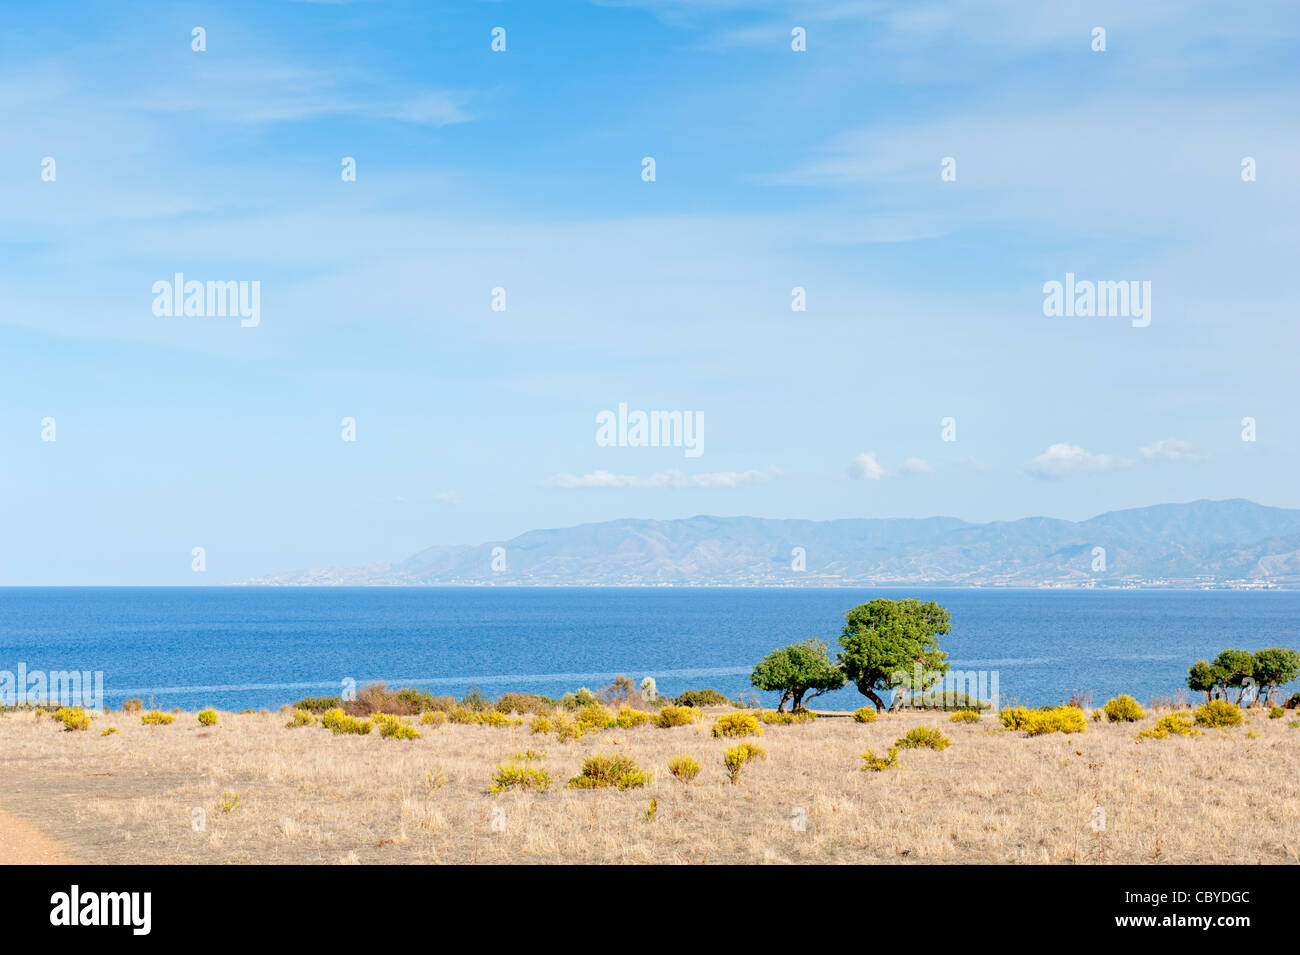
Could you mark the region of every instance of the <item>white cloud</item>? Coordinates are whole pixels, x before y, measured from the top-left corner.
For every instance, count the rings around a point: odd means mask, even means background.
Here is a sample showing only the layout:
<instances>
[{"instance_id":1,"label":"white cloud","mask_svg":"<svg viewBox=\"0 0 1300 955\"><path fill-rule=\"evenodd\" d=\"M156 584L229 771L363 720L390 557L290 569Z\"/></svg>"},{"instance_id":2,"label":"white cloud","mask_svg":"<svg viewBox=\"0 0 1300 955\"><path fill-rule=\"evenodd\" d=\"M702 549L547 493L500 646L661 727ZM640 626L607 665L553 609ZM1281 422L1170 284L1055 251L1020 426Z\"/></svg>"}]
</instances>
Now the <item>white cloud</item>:
<instances>
[{"instance_id":1,"label":"white cloud","mask_svg":"<svg viewBox=\"0 0 1300 955\"><path fill-rule=\"evenodd\" d=\"M1166 438L1140 448L1139 453L1146 462L1171 462L1200 460L1201 456L1199 452L1193 444L1183 440L1171 438Z\"/></svg>"},{"instance_id":2,"label":"white cloud","mask_svg":"<svg viewBox=\"0 0 1300 955\"><path fill-rule=\"evenodd\" d=\"M665 470L645 477L634 475L617 474L604 470L599 470L580 476L564 473L558 474L548 482L549 486L566 489L606 488L629 489L698 488L734 488L749 485L767 483L777 478L780 473L778 469L770 467L762 470L751 470L740 472L712 472L690 475L675 469Z\"/></svg>"},{"instance_id":3,"label":"white cloud","mask_svg":"<svg viewBox=\"0 0 1300 955\"><path fill-rule=\"evenodd\" d=\"M877 459L875 452L863 452L854 459L849 468L849 476L854 479L863 480L879 480L886 476L887 472Z\"/></svg>"},{"instance_id":4,"label":"white cloud","mask_svg":"<svg viewBox=\"0 0 1300 955\"><path fill-rule=\"evenodd\" d=\"M460 502L457 492L453 490L449 490L436 494L435 500L441 503L454 505Z\"/></svg>"},{"instance_id":5,"label":"white cloud","mask_svg":"<svg viewBox=\"0 0 1300 955\"><path fill-rule=\"evenodd\" d=\"M1107 454L1093 454L1079 446L1066 443L1057 443L1048 447L1046 451L1033 459L1026 469L1029 474L1040 479L1053 480L1079 474L1105 471L1127 466L1132 462Z\"/></svg>"},{"instance_id":6,"label":"white cloud","mask_svg":"<svg viewBox=\"0 0 1300 955\"><path fill-rule=\"evenodd\" d=\"M904 475L916 475L928 473L932 472L932 467L928 461L917 457L908 457L903 463L900 470Z\"/></svg>"}]
</instances>

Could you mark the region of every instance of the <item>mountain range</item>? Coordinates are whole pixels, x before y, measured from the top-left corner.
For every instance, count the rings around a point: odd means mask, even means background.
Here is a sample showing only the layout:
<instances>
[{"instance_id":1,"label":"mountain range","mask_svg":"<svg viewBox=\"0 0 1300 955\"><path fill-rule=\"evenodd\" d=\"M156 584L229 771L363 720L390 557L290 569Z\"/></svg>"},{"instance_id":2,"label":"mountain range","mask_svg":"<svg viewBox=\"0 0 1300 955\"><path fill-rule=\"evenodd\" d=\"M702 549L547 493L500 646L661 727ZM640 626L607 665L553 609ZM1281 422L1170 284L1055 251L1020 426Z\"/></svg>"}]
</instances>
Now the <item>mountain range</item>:
<instances>
[{"instance_id":1,"label":"mountain range","mask_svg":"<svg viewBox=\"0 0 1300 955\"><path fill-rule=\"evenodd\" d=\"M1242 499L1151 506L1110 512L1079 522L1039 517L977 524L953 518L804 520L701 516L672 520L624 519L525 533L509 540L472 545L431 547L395 563L315 568L243 581L247 585L306 585L773 586L905 585L1051 587L1300 587L1300 510L1264 506Z\"/></svg>"}]
</instances>

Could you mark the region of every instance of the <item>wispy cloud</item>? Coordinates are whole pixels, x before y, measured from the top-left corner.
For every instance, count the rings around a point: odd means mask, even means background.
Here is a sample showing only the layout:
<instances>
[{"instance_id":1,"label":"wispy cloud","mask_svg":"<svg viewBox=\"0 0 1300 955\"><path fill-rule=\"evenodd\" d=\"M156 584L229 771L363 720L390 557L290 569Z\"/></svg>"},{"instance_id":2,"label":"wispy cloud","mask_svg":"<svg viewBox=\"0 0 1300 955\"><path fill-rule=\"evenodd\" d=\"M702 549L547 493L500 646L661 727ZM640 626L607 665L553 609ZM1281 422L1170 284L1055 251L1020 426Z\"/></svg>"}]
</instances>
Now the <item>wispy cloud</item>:
<instances>
[{"instance_id":1,"label":"wispy cloud","mask_svg":"<svg viewBox=\"0 0 1300 955\"><path fill-rule=\"evenodd\" d=\"M1046 480L1055 480L1077 475L1115 470L1145 463L1200 461L1201 456L1195 446L1185 440L1167 438L1139 448L1137 459L1117 455L1092 453L1077 445L1066 443L1053 444L1044 452L1033 459L1025 469L1030 476Z\"/></svg>"},{"instance_id":2,"label":"wispy cloud","mask_svg":"<svg viewBox=\"0 0 1300 955\"><path fill-rule=\"evenodd\" d=\"M690 475L675 469L666 470L647 476L617 474L604 470L599 470L580 476L564 473L558 474L548 482L549 486L566 489L584 489L591 488L612 489L734 488L749 485L768 483L781 475L778 469L770 467L760 470L713 472Z\"/></svg>"},{"instance_id":3,"label":"wispy cloud","mask_svg":"<svg viewBox=\"0 0 1300 955\"><path fill-rule=\"evenodd\" d=\"M869 480L874 481L882 479L888 473L876 456L875 452L863 452L856 456L849 466L849 476L856 480Z\"/></svg>"},{"instance_id":4,"label":"wispy cloud","mask_svg":"<svg viewBox=\"0 0 1300 955\"><path fill-rule=\"evenodd\" d=\"M1187 441L1171 438L1159 440L1150 445L1139 448L1139 453L1144 461L1153 462L1166 462L1195 461L1201 459L1201 454L1195 446Z\"/></svg>"}]
</instances>

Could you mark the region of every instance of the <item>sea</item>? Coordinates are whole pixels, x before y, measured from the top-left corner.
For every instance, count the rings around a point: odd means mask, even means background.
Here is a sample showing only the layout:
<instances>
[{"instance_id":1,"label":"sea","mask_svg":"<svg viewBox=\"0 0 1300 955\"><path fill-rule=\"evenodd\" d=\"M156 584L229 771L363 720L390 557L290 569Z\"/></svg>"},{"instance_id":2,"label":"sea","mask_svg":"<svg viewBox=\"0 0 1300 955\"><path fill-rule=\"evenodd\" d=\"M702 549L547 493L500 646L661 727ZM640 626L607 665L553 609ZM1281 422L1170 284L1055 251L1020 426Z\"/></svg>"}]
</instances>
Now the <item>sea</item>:
<instances>
[{"instance_id":1,"label":"sea","mask_svg":"<svg viewBox=\"0 0 1300 955\"><path fill-rule=\"evenodd\" d=\"M748 677L757 661L776 647L815 637L835 648L848 609L876 597L935 599L951 612L952 630L940 639L953 667L994 680L1000 702L1043 706L1088 693L1097 704L1122 691L1145 701L1184 695L1187 666L1226 647L1254 650L1272 645L1300 649L1300 591L651 588L279 588L207 587L203 588L0 588L0 670L102 672L105 704L115 706L133 696L159 707L275 708L306 696L332 695L376 681L460 696L474 686L490 697L512 690L556 696L583 686L597 690L619 675L654 678L660 695L708 687L730 696L755 693ZM817 697L814 708L854 709L867 702L854 687ZM762 703L775 706L776 694L756 693Z\"/></svg>"}]
</instances>

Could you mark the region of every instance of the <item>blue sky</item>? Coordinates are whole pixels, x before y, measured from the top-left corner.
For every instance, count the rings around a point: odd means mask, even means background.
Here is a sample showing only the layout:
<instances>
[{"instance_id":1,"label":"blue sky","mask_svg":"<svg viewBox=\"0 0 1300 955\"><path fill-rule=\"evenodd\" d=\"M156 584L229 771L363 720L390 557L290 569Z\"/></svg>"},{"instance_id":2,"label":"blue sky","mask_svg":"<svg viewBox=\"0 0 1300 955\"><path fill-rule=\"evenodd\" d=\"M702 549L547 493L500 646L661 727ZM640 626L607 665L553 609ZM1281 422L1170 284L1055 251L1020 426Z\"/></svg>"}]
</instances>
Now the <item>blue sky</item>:
<instances>
[{"instance_id":1,"label":"blue sky","mask_svg":"<svg viewBox=\"0 0 1300 955\"><path fill-rule=\"evenodd\" d=\"M434 543L473 543L592 520L713 514L816 518L950 515L980 521L1042 515L1081 519L1106 510L1211 496L1297 507L1297 293L1299 9L1293 4L945 2L451 2L10 5L0 26L0 488L4 505L0 584L215 584L309 566L395 560ZM191 279L259 281L261 321L153 315L151 286L179 271ZM1082 279L1151 282L1151 320L1043 316L1043 285L1070 272ZM597 446L595 416L618 405L702 413L705 450ZM190 572L192 547L206 547L208 573ZM942 158L956 159L957 181L940 181ZM357 441L340 440L342 418L356 418ZM356 182L341 181L342 157L356 158ZM807 289L807 311L791 311L793 287ZM1257 441L1240 440L1245 416L1257 420ZM941 440L942 418L955 418L957 441ZM807 51L791 50L792 28L806 30ZM205 28L207 50L191 50L192 28ZM496 26L506 29L506 52L489 48ZM1241 181L1246 156L1256 160L1258 181ZM1096 26L1106 28L1106 52L1091 50ZM489 307L495 287L506 289L506 311ZM56 419L56 441L41 441L45 417ZM656 181L642 181L645 156L656 159Z\"/></svg>"}]
</instances>

